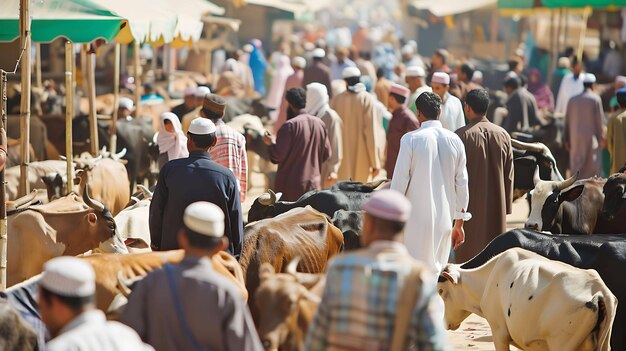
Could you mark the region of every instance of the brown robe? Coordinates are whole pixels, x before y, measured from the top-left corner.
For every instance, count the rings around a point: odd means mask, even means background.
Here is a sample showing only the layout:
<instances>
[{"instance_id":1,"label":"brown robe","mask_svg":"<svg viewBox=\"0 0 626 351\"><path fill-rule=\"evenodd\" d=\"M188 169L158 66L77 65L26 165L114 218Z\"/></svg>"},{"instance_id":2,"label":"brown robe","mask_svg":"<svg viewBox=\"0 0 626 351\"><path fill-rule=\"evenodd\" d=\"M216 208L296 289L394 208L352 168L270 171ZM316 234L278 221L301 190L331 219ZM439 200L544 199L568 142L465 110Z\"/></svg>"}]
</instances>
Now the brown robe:
<instances>
[{"instance_id":1,"label":"brown robe","mask_svg":"<svg viewBox=\"0 0 626 351\"><path fill-rule=\"evenodd\" d=\"M513 159L511 141L508 133L502 128L488 121L486 117L472 121L464 127L460 128L456 132L464 143L467 157L467 168L469 180L469 200L468 211L472 214L473 218L464 224L466 236L465 242L456 252L456 263L465 262L475 256L496 236L506 231L506 215L511 213L512 207L513 181Z\"/></svg>"},{"instance_id":2,"label":"brown robe","mask_svg":"<svg viewBox=\"0 0 626 351\"><path fill-rule=\"evenodd\" d=\"M391 180L396 162L400 148L400 140L405 134L414 130L418 129L420 125L419 122L413 113L406 106L402 106L393 111L392 118L389 123L387 134L387 148L385 166L387 173L387 178Z\"/></svg>"},{"instance_id":3,"label":"brown robe","mask_svg":"<svg viewBox=\"0 0 626 351\"><path fill-rule=\"evenodd\" d=\"M302 81L302 85L305 89L308 84L316 82L325 85L330 98L332 98L332 92L331 77L330 70L328 66L321 62L313 62L310 66L304 69L303 77Z\"/></svg>"}]
</instances>

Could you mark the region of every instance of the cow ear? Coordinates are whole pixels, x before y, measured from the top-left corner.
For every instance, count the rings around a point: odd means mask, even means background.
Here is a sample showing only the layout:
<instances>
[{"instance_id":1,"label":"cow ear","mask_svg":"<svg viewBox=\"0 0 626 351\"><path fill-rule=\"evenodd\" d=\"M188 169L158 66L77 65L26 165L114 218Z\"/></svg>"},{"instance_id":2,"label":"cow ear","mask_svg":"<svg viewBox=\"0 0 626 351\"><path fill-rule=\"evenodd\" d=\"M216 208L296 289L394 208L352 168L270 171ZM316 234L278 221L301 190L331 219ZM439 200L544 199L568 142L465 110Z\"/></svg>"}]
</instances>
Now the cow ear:
<instances>
[{"instance_id":1,"label":"cow ear","mask_svg":"<svg viewBox=\"0 0 626 351\"><path fill-rule=\"evenodd\" d=\"M97 222L97 215L94 213L92 212L87 215L87 220L88 218L89 223L94 224Z\"/></svg>"},{"instance_id":2,"label":"cow ear","mask_svg":"<svg viewBox=\"0 0 626 351\"><path fill-rule=\"evenodd\" d=\"M283 194L281 193L283 192L279 192L277 193L276 194L276 202L280 200Z\"/></svg>"},{"instance_id":3,"label":"cow ear","mask_svg":"<svg viewBox=\"0 0 626 351\"><path fill-rule=\"evenodd\" d=\"M622 194L622 198L626 199L626 185L622 185L619 187L621 190Z\"/></svg>"},{"instance_id":4,"label":"cow ear","mask_svg":"<svg viewBox=\"0 0 626 351\"><path fill-rule=\"evenodd\" d=\"M259 269L259 279L262 280L266 279L270 277L275 274L275 270L273 266L271 264L267 263L263 263Z\"/></svg>"},{"instance_id":5,"label":"cow ear","mask_svg":"<svg viewBox=\"0 0 626 351\"><path fill-rule=\"evenodd\" d=\"M563 202L566 201L570 202L576 200L582 193L584 189L584 184L581 184L560 193L559 196L559 202Z\"/></svg>"},{"instance_id":6,"label":"cow ear","mask_svg":"<svg viewBox=\"0 0 626 351\"><path fill-rule=\"evenodd\" d=\"M453 272L449 272L446 267L446 269L445 270L441 272L439 282L442 282L443 278L448 281L455 285L458 284L458 277Z\"/></svg>"}]
</instances>

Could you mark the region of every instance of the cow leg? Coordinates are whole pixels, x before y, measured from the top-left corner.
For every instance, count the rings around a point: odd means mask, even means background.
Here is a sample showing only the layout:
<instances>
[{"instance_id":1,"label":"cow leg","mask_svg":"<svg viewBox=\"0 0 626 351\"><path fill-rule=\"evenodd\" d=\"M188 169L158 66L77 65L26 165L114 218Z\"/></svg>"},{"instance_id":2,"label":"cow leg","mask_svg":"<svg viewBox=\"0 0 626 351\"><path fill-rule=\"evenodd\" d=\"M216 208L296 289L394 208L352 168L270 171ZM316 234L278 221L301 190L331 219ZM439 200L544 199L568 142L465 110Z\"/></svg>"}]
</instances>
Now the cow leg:
<instances>
[{"instance_id":1,"label":"cow leg","mask_svg":"<svg viewBox=\"0 0 626 351\"><path fill-rule=\"evenodd\" d=\"M492 334L494 346L496 351L510 351L510 340L511 342L510 336L506 328L500 328L496 329L492 328Z\"/></svg>"}]
</instances>

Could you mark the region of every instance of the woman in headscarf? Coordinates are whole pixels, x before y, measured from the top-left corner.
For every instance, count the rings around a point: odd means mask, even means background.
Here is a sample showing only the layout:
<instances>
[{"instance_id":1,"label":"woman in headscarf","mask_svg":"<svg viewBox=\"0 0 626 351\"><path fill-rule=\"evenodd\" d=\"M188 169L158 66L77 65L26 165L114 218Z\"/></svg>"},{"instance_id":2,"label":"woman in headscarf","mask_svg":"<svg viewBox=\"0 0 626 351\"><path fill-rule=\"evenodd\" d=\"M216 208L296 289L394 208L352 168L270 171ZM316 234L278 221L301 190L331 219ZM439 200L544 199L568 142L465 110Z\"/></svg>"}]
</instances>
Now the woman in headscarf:
<instances>
[{"instance_id":1,"label":"woman in headscarf","mask_svg":"<svg viewBox=\"0 0 626 351\"><path fill-rule=\"evenodd\" d=\"M329 187L336 183L338 171L343 157L343 123L340 117L329 105L329 96L325 85L318 83L311 83L307 85L306 103L305 110L308 114L321 118L325 125L327 130L327 134L332 150L332 154L330 158L322 164L321 178L323 188Z\"/></svg>"},{"instance_id":2,"label":"woman in headscarf","mask_svg":"<svg viewBox=\"0 0 626 351\"><path fill-rule=\"evenodd\" d=\"M254 39L251 41L252 47L252 52L250 53L249 64L253 74L254 84L255 91L259 93L261 96L265 96L266 92L265 85L265 74L267 67L267 63L266 59L262 50L262 42L258 39Z\"/></svg>"},{"instance_id":3,"label":"woman in headscarf","mask_svg":"<svg viewBox=\"0 0 626 351\"><path fill-rule=\"evenodd\" d=\"M156 138L160 154L158 160L159 169L166 163L171 160L188 157L189 153L187 149L187 138L182 131L182 128L179 120L177 116L170 112L166 112L161 115L161 122L159 131L157 134Z\"/></svg>"},{"instance_id":4,"label":"woman in headscarf","mask_svg":"<svg viewBox=\"0 0 626 351\"><path fill-rule=\"evenodd\" d=\"M294 73L294 69L291 67L291 63L289 57L283 54L280 54L277 66L272 78L271 86L266 99L266 103L269 107L274 109L274 111L270 112L270 117L273 121L277 120L283 96L284 96L286 83L287 79Z\"/></svg>"},{"instance_id":5,"label":"woman in headscarf","mask_svg":"<svg viewBox=\"0 0 626 351\"><path fill-rule=\"evenodd\" d=\"M531 69L529 72L529 76L528 91L533 94L536 100L538 109L542 111L554 111L555 104L554 99L553 93L549 87L542 79L540 71L537 69Z\"/></svg>"}]
</instances>

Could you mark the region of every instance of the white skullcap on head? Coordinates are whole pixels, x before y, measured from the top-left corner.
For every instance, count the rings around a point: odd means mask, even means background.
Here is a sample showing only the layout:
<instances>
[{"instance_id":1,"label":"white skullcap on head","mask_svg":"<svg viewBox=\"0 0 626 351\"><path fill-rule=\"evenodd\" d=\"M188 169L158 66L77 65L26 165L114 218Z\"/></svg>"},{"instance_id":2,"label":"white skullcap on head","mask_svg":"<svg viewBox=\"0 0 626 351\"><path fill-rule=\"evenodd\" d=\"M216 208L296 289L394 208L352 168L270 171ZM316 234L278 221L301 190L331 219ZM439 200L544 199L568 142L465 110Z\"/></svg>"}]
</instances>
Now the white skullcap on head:
<instances>
[{"instance_id":1,"label":"white skullcap on head","mask_svg":"<svg viewBox=\"0 0 626 351\"><path fill-rule=\"evenodd\" d=\"M443 72L434 72L431 82L433 83L437 83L445 85L449 85L450 83L450 77L447 73Z\"/></svg>"},{"instance_id":2,"label":"white skullcap on head","mask_svg":"<svg viewBox=\"0 0 626 351\"><path fill-rule=\"evenodd\" d=\"M482 81L483 79L483 73L481 71L475 70L472 77L472 81L477 82Z\"/></svg>"},{"instance_id":3,"label":"white skullcap on head","mask_svg":"<svg viewBox=\"0 0 626 351\"><path fill-rule=\"evenodd\" d=\"M306 67L306 59L302 58L304 57L297 56L292 59L292 66L297 67L302 69Z\"/></svg>"},{"instance_id":4,"label":"white skullcap on head","mask_svg":"<svg viewBox=\"0 0 626 351\"><path fill-rule=\"evenodd\" d=\"M128 110L132 110L134 106L134 103L132 99L125 97L121 97L119 100L119 108L128 109Z\"/></svg>"},{"instance_id":5,"label":"white skullcap on head","mask_svg":"<svg viewBox=\"0 0 626 351\"><path fill-rule=\"evenodd\" d=\"M410 45L407 44L402 47L401 52L403 54L413 54L414 52L414 47Z\"/></svg>"},{"instance_id":6,"label":"white skullcap on head","mask_svg":"<svg viewBox=\"0 0 626 351\"><path fill-rule=\"evenodd\" d=\"M565 68L570 66L570 61L568 57L560 57L558 60L558 67Z\"/></svg>"},{"instance_id":7,"label":"white skullcap on head","mask_svg":"<svg viewBox=\"0 0 626 351\"><path fill-rule=\"evenodd\" d=\"M342 75L343 79L351 78L355 77L359 77L361 76L361 72L360 71L357 67L351 66L349 67L347 67L343 70Z\"/></svg>"},{"instance_id":8,"label":"white skullcap on head","mask_svg":"<svg viewBox=\"0 0 626 351\"><path fill-rule=\"evenodd\" d=\"M374 191L369 199L363 204L362 209L372 216L386 220L400 222L406 222L410 216L411 208L411 204L407 198L398 191L389 189Z\"/></svg>"},{"instance_id":9,"label":"white skullcap on head","mask_svg":"<svg viewBox=\"0 0 626 351\"><path fill-rule=\"evenodd\" d=\"M425 69L419 66L410 66L406 68L405 77L426 77L426 74Z\"/></svg>"},{"instance_id":10,"label":"white skullcap on head","mask_svg":"<svg viewBox=\"0 0 626 351\"><path fill-rule=\"evenodd\" d=\"M586 84L592 83L596 83L596 77L595 75L590 73L586 73L584 76L583 81L583 83L588 83Z\"/></svg>"},{"instance_id":11,"label":"white skullcap on head","mask_svg":"<svg viewBox=\"0 0 626 351\"><path fill-rule=\"evenodd\" d=\"M615 83L617 84L621 84L626 85L626 76L617 76L615 79Z\"/></svg>"},{"instance_id":12,"label":"white skullcap on head","mask_svg":"<svg viewBox=\"0 0 626 351\"><path fill-rule=\"evenodd\" d=\"M51 259L44 264L42 277L39 283L41 287L55 294L66 297L88 297L95 294L95 274L91 265L84 260L78 258L66 256Z\"/></svg>"},{"instance_id":13,"label":"white skullcap on head","mask_svg":"<svg viewBox=\"0 0 626 351\"><path fill-rule=\"evenodd\" d=\"M245 44L243 47L243 51L247 53L251 53L254 49L253 45L249 44Z\"/></svg>"},{"instance_id":14,"label":"white skullcap on head","mask_svg":"<svg viewBox=\"0 0 626 351\"><path fill-rule=\"evenodd\" d=\"M184 91L184 96L188 96L195 95L197 88L195 87L187 87Z\"/></svg>"},{"instance_id":15,"label":"white skullcap on head","mask_svg":"<svg viewBox=\"0 0 626 351\"><path fill-rule=\"evenodd\" d=\"M216 127L214 123L210 120L202 117L198 117L191 122L188 132L195 135L206 135L211 134L216 132Z\"/></svg>"},{"instance_id":16,"label":"white skullcap on head","mask_svg":"<svg viewBox=\"0 0 626 351\"><path fill-rule=\"evenodd\" d=\"M199 234L211 237L219 238L224 235L224 214L220 207L210 202L194 202L185 209L183 220L185 226L192 231Z\"/></svg>"},{"instance_id":17,"label":"white skullcap on head","mask_svg":"<svg viewBox=\"0 0 626 351\"><path fill-rule=\"evenodd\" d=\"M321 48L317 48L312 51L312 57L317 58L324 58L326 55L325 50Z\"/></svg>"},{"instance_id":18,"label":"white skullcap on head","mask_svg":"<svg viewBox=\"0 0 626 351\"><path fill-rule=\"evenodd\" d=\"M195 92L195 96L199 98L204 98L206 95L211 94L211 90L208 87L204 86L199 86L201 87L197 87Z\"/></svg>"}]
</instances>

